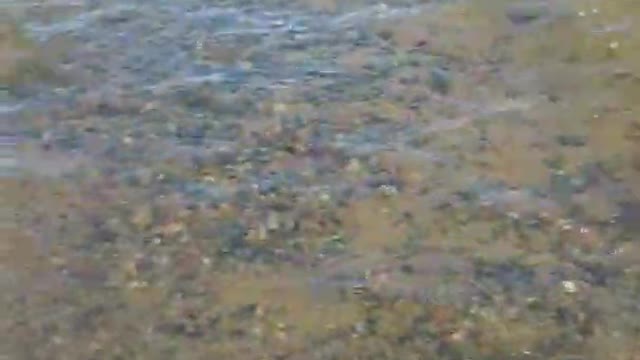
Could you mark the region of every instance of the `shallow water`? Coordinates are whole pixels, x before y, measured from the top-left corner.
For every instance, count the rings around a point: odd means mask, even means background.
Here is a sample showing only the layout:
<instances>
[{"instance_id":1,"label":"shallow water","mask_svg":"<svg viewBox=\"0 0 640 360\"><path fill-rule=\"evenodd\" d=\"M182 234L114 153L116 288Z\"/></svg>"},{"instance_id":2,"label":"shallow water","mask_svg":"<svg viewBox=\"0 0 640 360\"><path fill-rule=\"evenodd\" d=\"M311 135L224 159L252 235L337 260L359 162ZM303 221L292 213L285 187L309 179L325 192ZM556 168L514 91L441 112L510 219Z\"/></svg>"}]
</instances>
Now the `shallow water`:
<instances>
[{"instance_id":1,"label":"shallow water","mask_svg":"<svg viewBox=\"0 0 640 360\"><path fill-rule=\"evenodd\" d=\"M478 359L510 358L635 359L640 328L638 245L640 126L637 122L636 16L626 0L595 4L589 10L577 2L538 2L354 1L240 2L194 1L2 2L0 7L19 27L2 27L0 94L0 174L6 235L1 245L3 333L0 355L13 359L67 358L394 359L407 358Z\"/></svg>"}]
</instances>

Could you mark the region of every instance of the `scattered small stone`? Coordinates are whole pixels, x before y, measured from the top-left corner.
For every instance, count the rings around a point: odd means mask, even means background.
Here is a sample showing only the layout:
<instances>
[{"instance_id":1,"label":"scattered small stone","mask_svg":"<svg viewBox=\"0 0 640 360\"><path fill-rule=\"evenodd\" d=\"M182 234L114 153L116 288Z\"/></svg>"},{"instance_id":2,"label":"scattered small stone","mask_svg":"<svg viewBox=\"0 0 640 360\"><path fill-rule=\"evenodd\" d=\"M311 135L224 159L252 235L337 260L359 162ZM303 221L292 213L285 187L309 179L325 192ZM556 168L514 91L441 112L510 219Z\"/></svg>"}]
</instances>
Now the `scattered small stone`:
<instances>
[{"instance_id":1,"label":"scattered small stone","mask_svg":"<svg viewBox=\"0 0 640 360\"><path fill-rule=\"evenodd\" d=\"M580 147L585 146L587 141L586 137L577 135L560 135L556 137L556 139L559 144L563 146L574 147Z\"/></svg>"},{"instance_id":2,"label":"scattered small stone","mask_svg":"<svg viewBox=\"0 0 640 360\"><path fill-rule=\"evenodd\" d=\"M138 10L134 8L122 8L124 9L119 9L115 11L110 12L106 12L101 16L101 20L112 25L115 24L127 22L141 15Z\"/></svg>"},{"instance_id":3,"label":"scattered small stone","mask_svg":"<svg viewBox=\"0 0 640 360\"><path fill-rule=\"evenodd\" d=\"M145 205L135 210L133 215L131 218L131 223L137 227L138 229L142 230L146 229L150 227L153 221L153 216L151 206Z\"/></svg>"},{"instance_id":4,"label":"scattered small stone","mask_svg":"<svg viewBox=\"0 0 640 360\"><path fill-rule=\"evenodd\" d=\"M346 168L347 171L354 174L358 173L362 170L362 166L361 162L357 159L356 160L355 158L350 160Z\"/></svg>"},{"instance_id":5,"label":"scattered small stone","mask_svg":"<svg viewBox=\"0 0 640 360\"><path fill-rule=\"evenodd\" d=\"M322 193L321 193L319 197L320 201L325 202L329 202L331 199L331 195L328 193L324 192Z\"/></svg>"},{"instance_id":6,"label":"scattered small stone","mask_svg":"<svg viewBox=\"0 0 640 360\"><path fill-rule=\"evenodd\" d=\"M266 226L268 231L275 231L279 229L280 227L280 218L277 212L272 211L268 213L267 220L267 224Z\"/></svg>"},{"instance_id":7,"label":"scattered small stone","mask_svg":"<svg viewBox=\"0 0 640 360\"><path fill-rule=\"evenodd\" d=\"M395 186L389 185L383 185L379 187L380 192L386 196L391 196L396 195L398 194L398 190Z\"/></svg>"},{"instance_id":8,"label":"scattered small stone","mask_svg":"<svg viewBox=\"0 0 640 360\"><path fill-rule=\"evenodd\" d=\"M257 240L262 241L264 241L268 239L268 230L266 225L262 224L258 224L257 230Z\"/></svg>"},{"instance_id":9,"label":"scattered small stone","mask_svg":"<svg viewBox=\"0 0 640 360\"><path fill-rule=\"evenodd\" d=\"M515 25L525 25L533 22L551 14L549 7L543 3L537 2L532 2L530 1L526 3L515 4L507 7L506 11L506 15L509 20Z\"/></svg>"},{"instance_id":10,"label":"scattered small stone","mask_svg":"<svg viewBox=\"0 0 640 360\"><path fill-rule=\"evenodd\" d=\"M562 284L563 288L566 293L572 294L577 292L578 290L578 288L575 282L571 281L563 281Z\"/></svg>"},{"instance_id":11,"label":"scattered small stone","mask_svg":"<svg viewBox=\"0 0 640 360\"><path fill-rule=\"evenodd\" d=\"M131 289L137 289L144 288L148 287L149 284L145 281L141 281L135 280L136 281L132 281L127 284L127 287Z\"/></svg>"},{"instance_id":12,"label":"scattered small stone","mask_svg":"<svg viewBox=\"0 0 640 360\"><path fill-rule=\"evenodd\" d=\"M450 92L452 83L452 78L450 72L446 69L442 67L433 67L430 73L430 85L431 89L442 95L446 95Z\"/></svg>"}]
</instances>

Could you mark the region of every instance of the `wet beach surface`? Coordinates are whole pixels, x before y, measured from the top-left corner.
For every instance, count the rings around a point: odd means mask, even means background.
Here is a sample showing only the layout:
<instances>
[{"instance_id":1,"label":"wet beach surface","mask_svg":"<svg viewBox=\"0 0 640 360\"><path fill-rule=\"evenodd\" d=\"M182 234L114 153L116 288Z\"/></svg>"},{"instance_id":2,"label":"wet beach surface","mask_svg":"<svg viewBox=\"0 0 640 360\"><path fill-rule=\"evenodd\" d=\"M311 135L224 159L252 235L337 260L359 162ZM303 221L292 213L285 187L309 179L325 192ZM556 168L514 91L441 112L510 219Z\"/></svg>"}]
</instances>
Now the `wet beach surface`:
<instances>
[{"instance_id":1,"label":"wet beach surface","mask_svg":"<svg viewBox=\"0 0 640 360\"><path fill-rule=\"evenodd\" d=\"M0 2L0 193L2 202L0 252L0 359L640 359L640 120L640 11L632 0L546 2L490 0L476 2L399 0L385 2L313 0L283 1L60 1Z\"/></svg>"}]
</instances>

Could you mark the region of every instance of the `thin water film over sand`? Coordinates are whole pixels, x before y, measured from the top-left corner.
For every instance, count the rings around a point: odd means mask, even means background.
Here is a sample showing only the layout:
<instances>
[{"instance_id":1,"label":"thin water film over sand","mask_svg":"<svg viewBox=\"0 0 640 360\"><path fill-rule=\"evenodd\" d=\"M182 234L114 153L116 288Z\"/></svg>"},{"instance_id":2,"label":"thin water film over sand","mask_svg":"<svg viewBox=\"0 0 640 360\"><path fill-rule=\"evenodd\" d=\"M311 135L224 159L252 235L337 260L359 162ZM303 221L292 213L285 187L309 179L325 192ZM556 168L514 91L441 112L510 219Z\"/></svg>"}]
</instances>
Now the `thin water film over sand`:
<instances>
[{"instance_id":1,"label":"thin water film over sand","mask_svg":"<svg viewBox=\"0 0 640 360\"><path fill-rule=\"evenodd\" d=\"M635 0L481 1L358 0L234 1L76 1L1 1L0 7L0 193L2 202L0 248L0 359L553 359L640 360L640 77L640 8Z\"/></svg>"}]
</instances>

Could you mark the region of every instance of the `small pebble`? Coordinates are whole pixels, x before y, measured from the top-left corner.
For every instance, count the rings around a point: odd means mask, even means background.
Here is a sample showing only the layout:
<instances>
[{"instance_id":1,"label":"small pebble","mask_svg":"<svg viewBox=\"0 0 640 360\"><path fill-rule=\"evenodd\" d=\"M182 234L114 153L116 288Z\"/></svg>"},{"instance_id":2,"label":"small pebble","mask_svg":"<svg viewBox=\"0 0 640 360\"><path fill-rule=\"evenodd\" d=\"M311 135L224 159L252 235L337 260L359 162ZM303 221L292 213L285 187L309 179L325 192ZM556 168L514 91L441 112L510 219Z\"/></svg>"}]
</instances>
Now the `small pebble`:
<instances>
[{"instance_id":1,"label":"small pebble","mask_svg":"<svg viewBox=\"0 0 640 360\"><path fill-rule=\"evenodd\" d=\"M430 85L431 89L443 95L450 93L452 79L449 71L441 67L435 67L431 70L430 77Z\"/></svg>"},{"instance_id":2,"label":"small pebble","mask_svg":"<svg viewBox=\"0 0 640 360\"><path fill-rule=\"evenodd\" d=\"M528 24L550 14L550 10L545 4L539 3L534 3L530 2L526 3L516 4L508 7L506 11L506 15L513 25L523 25Z\"/></svg>"},{"instance_id":3,"label":"small pebble","mask_svg":"<svg viewBox=\"0 0 640 360\"><path fill-rule=\"evenodd\" d=\"M280 225L279 215L275 212L270 212L267 218L267 230L271 231L275 231L279 229Z\"/></svg>"},{"instance_id":4,"label":"small pebble","mask_svg":"<svg viewBox=\"0 0 640 360\"><path fill-rule=\"evenodd\" d=\"M398 190L395 186L387 185L383 185L379 187L379 189L384 195L388 196L392 196L398 194Z\"/></svg>"},{"instance_id":5,"label":"small pebble","mask_svg":"<svg viewBox=\"0 0 640 360\"><path fill-rule=\"evenodd\" d=\"M152 209L148 206L143 206L136 210L131 218L131 223L139 229L146 229L152 224L153 218Z\"/></svg>"},{"instance_id":6,"label":"small pebble","mask_svg":"<svg viewBox=\"0 0 640 360\"><path fill-rule=\"evenodd\" d=\"M268 239L268 231L267 227L263 224L259 224L257 230L257 239L260 241L264 241Z\"/></svg>"},{"instance_id":7,"label":"small pebble","mask_svg":"<svg viewBox=\"0 0 640 360\"><path fill-rule=\"evenodd\" d=\"M139 281L135 280L137 281L132 281L128 283L128 288L132 289L136 289L143 288L148 286L148 283L144 281Z\"/></svg>"},{"instance_id":8,"label":"small pebble","mask_svg":"<svg viewBox=\"0 0 640 360\"><path fill-rule=\"evenodd\" d=\"M357 337L358 335L363 334L366 332L366 328L367 328L366 324L363 322L358 322L354 327L354 333L353 335Z\"/></svg>"},{"instance_id":9,"label":"small pebble","mask_svg":"<svg viewBox=\"0 0 640 360\"><path fill-rule=\"evenodd\" d=\"M572 281L563 281L562 284L563 288L566 293L576 293L578 289L576 283Z\"/></svg>"},{"instance_id":10,"label":"small pebble","mask_svg":"<svg viewBox=\"0 0 640 360\"><path fill-rule=\"evenodd\" d=\"M349 162L349 163L346 168L347 171L351 173L357 173L362 170L362 166L359 160L357 159L351 159Z\"/></svg>"}]
</instances>

